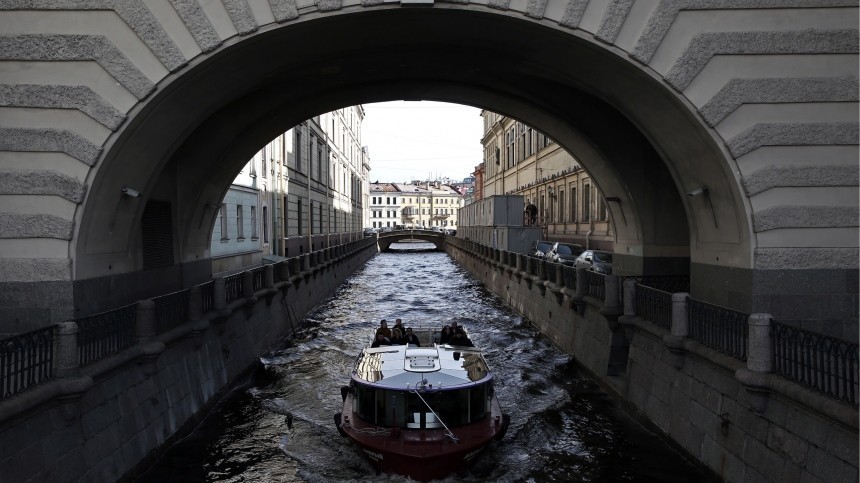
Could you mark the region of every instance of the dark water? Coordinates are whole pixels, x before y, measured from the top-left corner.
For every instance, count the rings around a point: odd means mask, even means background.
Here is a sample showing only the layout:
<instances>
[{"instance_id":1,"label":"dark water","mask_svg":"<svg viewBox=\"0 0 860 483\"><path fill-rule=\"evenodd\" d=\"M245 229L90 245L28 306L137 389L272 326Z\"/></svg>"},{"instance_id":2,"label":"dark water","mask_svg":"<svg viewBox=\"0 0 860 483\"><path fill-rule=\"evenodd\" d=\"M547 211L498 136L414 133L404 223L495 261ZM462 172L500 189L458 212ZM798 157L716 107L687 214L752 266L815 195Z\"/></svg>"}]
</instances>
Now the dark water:
<instances>
[{"instance_id":1,"label":"dark water","mask_svg":"<svg viewBox=\"0 0 860 483\"><path fill-rule=\"evenodd\" d=\"M140 481L217 481L236 482L265 481L407 481L401 476L377 475L355 448L334 428L333 415L341 406L340 386L348 384L353 359L368 342L379 320L401 317L405 324L430 321L440 326L454 319L466 326L473 341L482 349L495 374L496 390L504 409L511 415L511 425L504 439L490 444L469 472L446 478L451 481L656 481L679 482L704 481L711 479L676 453L661 440L634 422L589 380L579 377L567 357L537 332L521 317L507 308L443 253L410 251L423 245L403 244L408 252L379 254L306 319L307 325L293 341L272 341L273 350L261 358L263 368L221 400L213 411L194 432L173 446Z\"/></svg>"}]
</instances>

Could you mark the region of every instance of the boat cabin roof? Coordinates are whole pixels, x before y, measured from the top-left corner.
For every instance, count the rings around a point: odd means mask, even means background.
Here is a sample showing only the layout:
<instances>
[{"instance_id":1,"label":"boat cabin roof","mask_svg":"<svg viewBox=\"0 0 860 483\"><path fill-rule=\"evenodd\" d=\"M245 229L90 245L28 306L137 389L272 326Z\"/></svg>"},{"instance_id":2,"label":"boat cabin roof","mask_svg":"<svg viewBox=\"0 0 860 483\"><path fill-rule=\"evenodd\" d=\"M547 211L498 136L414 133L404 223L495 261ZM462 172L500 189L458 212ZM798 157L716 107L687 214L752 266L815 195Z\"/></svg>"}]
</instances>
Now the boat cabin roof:
<instances>
[{"instance_id":1,"label":"boat cabin roof","mask_svg":"<svg viewBox=\"0 0 860 483\"><path fill-rule=\"evenodd\" d=\"M378 387L394 389L412 389L421 384L422 379L426 379L426 387L432 389L442 389L472 385L488 380L492 376L480 350L472 347L458 347L442 344L435 344L431 347L421 347L401 345L385 346L364 349L356 364L353 378L359 382Z\"/></svg>"}]
</instances>

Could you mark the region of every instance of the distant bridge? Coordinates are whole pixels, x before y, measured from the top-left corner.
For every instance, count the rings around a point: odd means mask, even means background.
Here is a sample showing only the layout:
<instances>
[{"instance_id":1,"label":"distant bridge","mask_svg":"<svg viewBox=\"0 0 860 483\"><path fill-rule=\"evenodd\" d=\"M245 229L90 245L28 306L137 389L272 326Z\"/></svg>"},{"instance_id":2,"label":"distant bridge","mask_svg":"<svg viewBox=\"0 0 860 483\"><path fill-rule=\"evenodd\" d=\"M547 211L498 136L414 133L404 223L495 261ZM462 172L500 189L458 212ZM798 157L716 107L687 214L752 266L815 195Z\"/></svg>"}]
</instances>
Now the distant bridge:
<instances>
[{"instance_id":1,"label":"distant bridge","mask_svg":"<svg viewBox=\"0 0 860 483\"><path fill-rule=\"evenodd\" d=\"M428 242L433 244L437 250L444 251L446 243L445 240L447 236L443 233L431 230L423 229L403 229L386 232L382 232L378 234L378 239L377 243L380 251L383 252L388 251L391 244L407 240L419 240Z\"/></svg>"}]
</instances>

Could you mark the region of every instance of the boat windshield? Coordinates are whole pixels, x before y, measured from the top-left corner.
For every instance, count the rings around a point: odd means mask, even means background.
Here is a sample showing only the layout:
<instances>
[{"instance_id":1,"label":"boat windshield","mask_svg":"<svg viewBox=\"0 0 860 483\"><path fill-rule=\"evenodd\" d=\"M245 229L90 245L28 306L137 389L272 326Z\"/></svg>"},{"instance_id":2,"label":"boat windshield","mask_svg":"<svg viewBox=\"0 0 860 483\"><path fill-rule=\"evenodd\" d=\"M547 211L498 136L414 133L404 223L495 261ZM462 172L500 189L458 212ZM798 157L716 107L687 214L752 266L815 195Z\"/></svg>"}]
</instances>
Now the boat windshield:
<instances>
[{"instance_id":1,"label":"boat windshield","mask_svg":"<svg viewBox=\"0 0 860 483\"><path fill-rule=\"evenodd\" d=\"M370 387L359 384L355 385L355 411L362 420L385 427L396 427L416 429L431 429L443 427L436 416L450 428L476 422L487 416L490 407L491 385L488 383L461 389L451 390L425 391L421 393L424 401L412 391L395 390ZM427 405L432 408L433 412L428 410Z\"/></svg>"}]
</instances>

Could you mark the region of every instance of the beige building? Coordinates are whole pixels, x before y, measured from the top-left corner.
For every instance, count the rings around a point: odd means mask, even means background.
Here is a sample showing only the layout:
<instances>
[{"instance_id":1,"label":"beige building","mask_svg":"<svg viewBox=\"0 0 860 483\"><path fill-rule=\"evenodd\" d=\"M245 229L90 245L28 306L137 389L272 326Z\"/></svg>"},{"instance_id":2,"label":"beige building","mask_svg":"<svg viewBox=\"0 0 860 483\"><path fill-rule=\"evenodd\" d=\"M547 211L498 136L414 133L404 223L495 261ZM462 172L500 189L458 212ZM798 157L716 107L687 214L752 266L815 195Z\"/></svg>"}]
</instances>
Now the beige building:
<instances>
[{"instance_id":1,"label":"beige building","mask_svg":"<svg viewBox=\"0 0 860 483\"><path fill-rule=\"evenodd\" d=\"M481 111L484 122L484 135L482 141L484 147L483 180L483 197L498 195L522 195L526 204L533 203L537 208L536 224L541 227L543 239L578 243L593 249L613 250L614 237L605 198L587 173L571 155L543 133L517 120L489 111ZM524 215L524 224L529 224L528 219Z\"/></svg>"},{"instance_id":2,"label":"beige building","mask_svg":"<svg viewBox=\"0 0 860 483\"><path fill-rule=\"evenodd\" d=\"M370 228L381 228L398 226L424 228L457 229L458 209L463 206L463 197L458 190L440 182L416 181L408 184L392 183L371 183L370 188Z\"/></svg>"}]
</instances>

